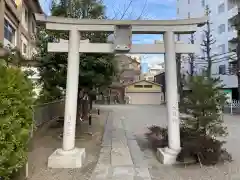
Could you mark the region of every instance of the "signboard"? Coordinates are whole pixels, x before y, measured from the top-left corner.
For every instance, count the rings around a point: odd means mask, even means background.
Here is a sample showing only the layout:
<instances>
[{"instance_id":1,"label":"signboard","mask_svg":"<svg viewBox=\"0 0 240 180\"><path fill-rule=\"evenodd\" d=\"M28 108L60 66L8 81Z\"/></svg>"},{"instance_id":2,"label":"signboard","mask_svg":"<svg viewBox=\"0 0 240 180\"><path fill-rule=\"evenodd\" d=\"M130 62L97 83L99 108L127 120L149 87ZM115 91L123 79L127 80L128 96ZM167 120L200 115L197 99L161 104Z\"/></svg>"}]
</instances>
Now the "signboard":
<instances>
[{"instance_id":1,"label":"signboard","mask_svg":"<svg viewBox=\"0 0 240 180\"><path fill-rule=\"evenodd\" d=\"M130 25L116 25L115 28L114 36L115 35L114 39L115 51L125 51L123 52L128 51L126 52L130 51L132 43L132 26Z\"/></svg>"},{"instance_id":2,"label":"signboard","mask_svg":"<svg viewBox=\"0 0 240 180\"><path fill-rule=\"evenodd\" d=\"M231 103L232 101L232 90L230 89L224 89L223 92L225 93L227 100L226 101L227 103Z\"/></svg>"}]
</instances>

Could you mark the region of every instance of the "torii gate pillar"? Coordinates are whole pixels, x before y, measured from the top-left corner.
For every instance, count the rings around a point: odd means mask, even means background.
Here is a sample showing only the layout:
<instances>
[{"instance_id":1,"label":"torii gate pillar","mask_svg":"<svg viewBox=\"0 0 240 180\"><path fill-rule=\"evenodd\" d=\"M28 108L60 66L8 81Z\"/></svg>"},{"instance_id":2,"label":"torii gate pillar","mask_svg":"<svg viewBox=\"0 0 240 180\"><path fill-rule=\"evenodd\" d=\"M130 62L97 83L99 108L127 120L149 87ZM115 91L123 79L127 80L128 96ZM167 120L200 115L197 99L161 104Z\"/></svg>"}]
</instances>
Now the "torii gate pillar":
<instances>
[{"instance_id":1,"label":"torii gate pillar","mask_svg":"<svg viewBox=\"0 0 240 180\"><path fill-rule=\"evenodd\" d=\"M66 90L65 107L64 123L63 138L63 144L61 149L57 149L48 159L48 167L55 168L78 168L82 167L83 160L85 159L85 148L75 148L75 139L76 121L77 107L78 91L79 65L79 61L80 53L79 55L80 39L80 32L76 29L72 29L69 33L68 57L67 78Z\"/></svg>"},{"instance_id":2,"label":"torii gate pillar","mask_svg":"<svg viewBox=\"0 0 240 180\"><path fill-rule=\"evenodd\" d=\"M168 147L167 147L163 149L159 148L157 151L157 156L160 161L164 164L172 164L176 163L176 158L179 153L181 149L180 144L180 122L179 117L178 96L177 76L176 67L176 57L175 42L174 33L170 31L168 31L164 33L165 54L165 70L166 92L167 108L168 130Z\"/></svg>"}]
</instances>

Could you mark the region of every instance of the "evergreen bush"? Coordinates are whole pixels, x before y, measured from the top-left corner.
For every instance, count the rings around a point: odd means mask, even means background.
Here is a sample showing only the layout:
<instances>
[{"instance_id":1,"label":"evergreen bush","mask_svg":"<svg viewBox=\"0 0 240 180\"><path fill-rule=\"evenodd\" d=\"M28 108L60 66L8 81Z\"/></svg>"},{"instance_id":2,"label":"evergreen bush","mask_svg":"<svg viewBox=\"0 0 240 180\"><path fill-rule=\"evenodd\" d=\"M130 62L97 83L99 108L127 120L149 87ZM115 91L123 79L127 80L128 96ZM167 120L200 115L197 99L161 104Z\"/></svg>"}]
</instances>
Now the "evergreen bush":
<instances>
[{"instance_id":1,"label":"evergreen bush","mask_svg":"<svg viewBox=\"0 0 240 180\"><path fill-rule=\"evenodd\" d=\"M27 79L27 76L18 68L14 66L10 67L6 66L4 63L0 63L0 178L6 180L11 179L11 176L26 164L27 156L27 151L28 143L30 136L32 128L33 120L33 111L32 106L34 102L33 95L33 89L31 81ZM2 59L1 62L5 62Z\"/></svg>"},{"instance_id":2,"label":"evergreen bush","mask_svg":"<svg viewBox=\"0 0 240 180\"><path fill-rule=\"evenodd\" d=\"M225 142L220 140L219 137L227 136L227 130L223 123L222 113L222 109L226 100L225 95L219 90L223 88L219 79L206 78L205 76L192 76L188 83L188 87L190 88L191 92L186 95L182 103L180 108L185 115L181 117L180 132L181 145L182 149L176 160L184 162L185 160L190 158L204 165L213 165L221 161L232 161L231 155L227 153L226 149L222 147ZM168 146L168 139L167 128L164 128L156 126L148 127L149 131L146 135L153 149L162 148Z\"/></svg>"}]
</instances>

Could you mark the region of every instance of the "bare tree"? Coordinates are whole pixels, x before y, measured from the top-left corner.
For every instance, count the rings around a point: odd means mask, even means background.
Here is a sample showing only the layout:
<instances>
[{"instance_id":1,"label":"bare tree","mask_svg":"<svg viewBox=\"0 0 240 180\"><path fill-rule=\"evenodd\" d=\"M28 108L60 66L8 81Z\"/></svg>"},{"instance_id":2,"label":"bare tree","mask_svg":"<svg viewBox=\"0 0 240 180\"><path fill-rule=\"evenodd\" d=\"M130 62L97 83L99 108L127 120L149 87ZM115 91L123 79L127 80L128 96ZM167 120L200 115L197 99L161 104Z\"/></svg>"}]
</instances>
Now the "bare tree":
<instances>
[{"instance_id":1,"label":"bare tree","mask_svg":"<svg viewBox=\"0 0 240 180\"><path fill-rule=\"evenodd\" d=\"M206 23L206 28L207 29L203 30L204 34L204 38L202 43L201 44L201 45L206 56L207 57L203 57L204 60L207 61L207 64L206 75L209 79L210 78L212 73L212 54L211 56L212 49L212 45L215 44L216 40L213 37L211 28L211 24L209 20ZM206 14L209 18L209 16L211 12L208 6L206 8Z\"/></svg>"},{"instance_id":2,"label":"bare tree","mask_svg":"<svg viewBox=\"0 0 240 180\"><path fill-rule=\"evenodd\" d=\"M188 74L191 76L193 76L195 72L194 73L195 69L195 57L193 53L189 53L191 54L188 54L188 60L190 67ZM194 34L191 34L190 39L190 43L193 44L194 44Z\"/></svg>"},{"instance_id":3,"label":"bare tree","mask_svg":"<svg viewBox=\"0 0 240 180\"><path fill-rule=\"evenodd\" d=\"M144 2L142 7L140 11L136 14L134 16L134 13L136 9L135 8L134 9L135 5L134 3L137 1L131 0L122 0L120 4L118 4L115 0L113 5L112 10L114 13L113 17L108 17L108 19L120 19L118 20L127 19L136 19L138 20L144 18L146 11L147 4L148 0L144 0L143 2Z\"/></svg>"},{"instance_id":4,"label":"bare tree","mask_svg":"<svg viewBox=\"0 0 240 180\"><path fill-rule=\"evenodd\" d=\"M181 55L182 54L178 53L176 55L176 66L177 70L176 68L177 74L177 76L178 90L180 98L180 101L183 97L183 85L184 87L182 76L183 78L181 71L181 63L182 65L181 59Z\"/></svg>"}]
</instances>

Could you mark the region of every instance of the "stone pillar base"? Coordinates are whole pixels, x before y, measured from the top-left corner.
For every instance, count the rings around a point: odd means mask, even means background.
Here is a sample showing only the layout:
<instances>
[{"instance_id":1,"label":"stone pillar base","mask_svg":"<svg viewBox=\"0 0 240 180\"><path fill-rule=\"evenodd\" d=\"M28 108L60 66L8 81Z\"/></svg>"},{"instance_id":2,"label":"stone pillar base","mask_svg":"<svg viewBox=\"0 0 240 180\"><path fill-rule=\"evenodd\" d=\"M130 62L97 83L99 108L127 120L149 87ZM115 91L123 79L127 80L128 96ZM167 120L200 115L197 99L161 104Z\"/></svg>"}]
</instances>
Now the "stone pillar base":
<instances>
[{"instance_id":1,"label":"stone pillar base","mask_svg":"<svg viewBox=\"0 0 240 180\"><path fill-rule=\"evenodd\" d=\"M57 149L53 154L49 156L48 161L48 167L51 168L81 168L84 160L85 158L85 148L80 148L82 149L76 148L70 151L65 151L61 149Z\"/></svg>"},{"instance_id":2,"label":"stone pillar base","mask_svg":"<svg viewBox=\"0 0 240 180\"><path fill-rule=\"evenodd\" d=\"M177 164L177 163L176 159L178 155L180 152L180 150L176 151L176 150L169 149L168 147L164 148L158 148L157 151L157 158L162 164L169 165Z\"/></svg>"}]
</instances>

